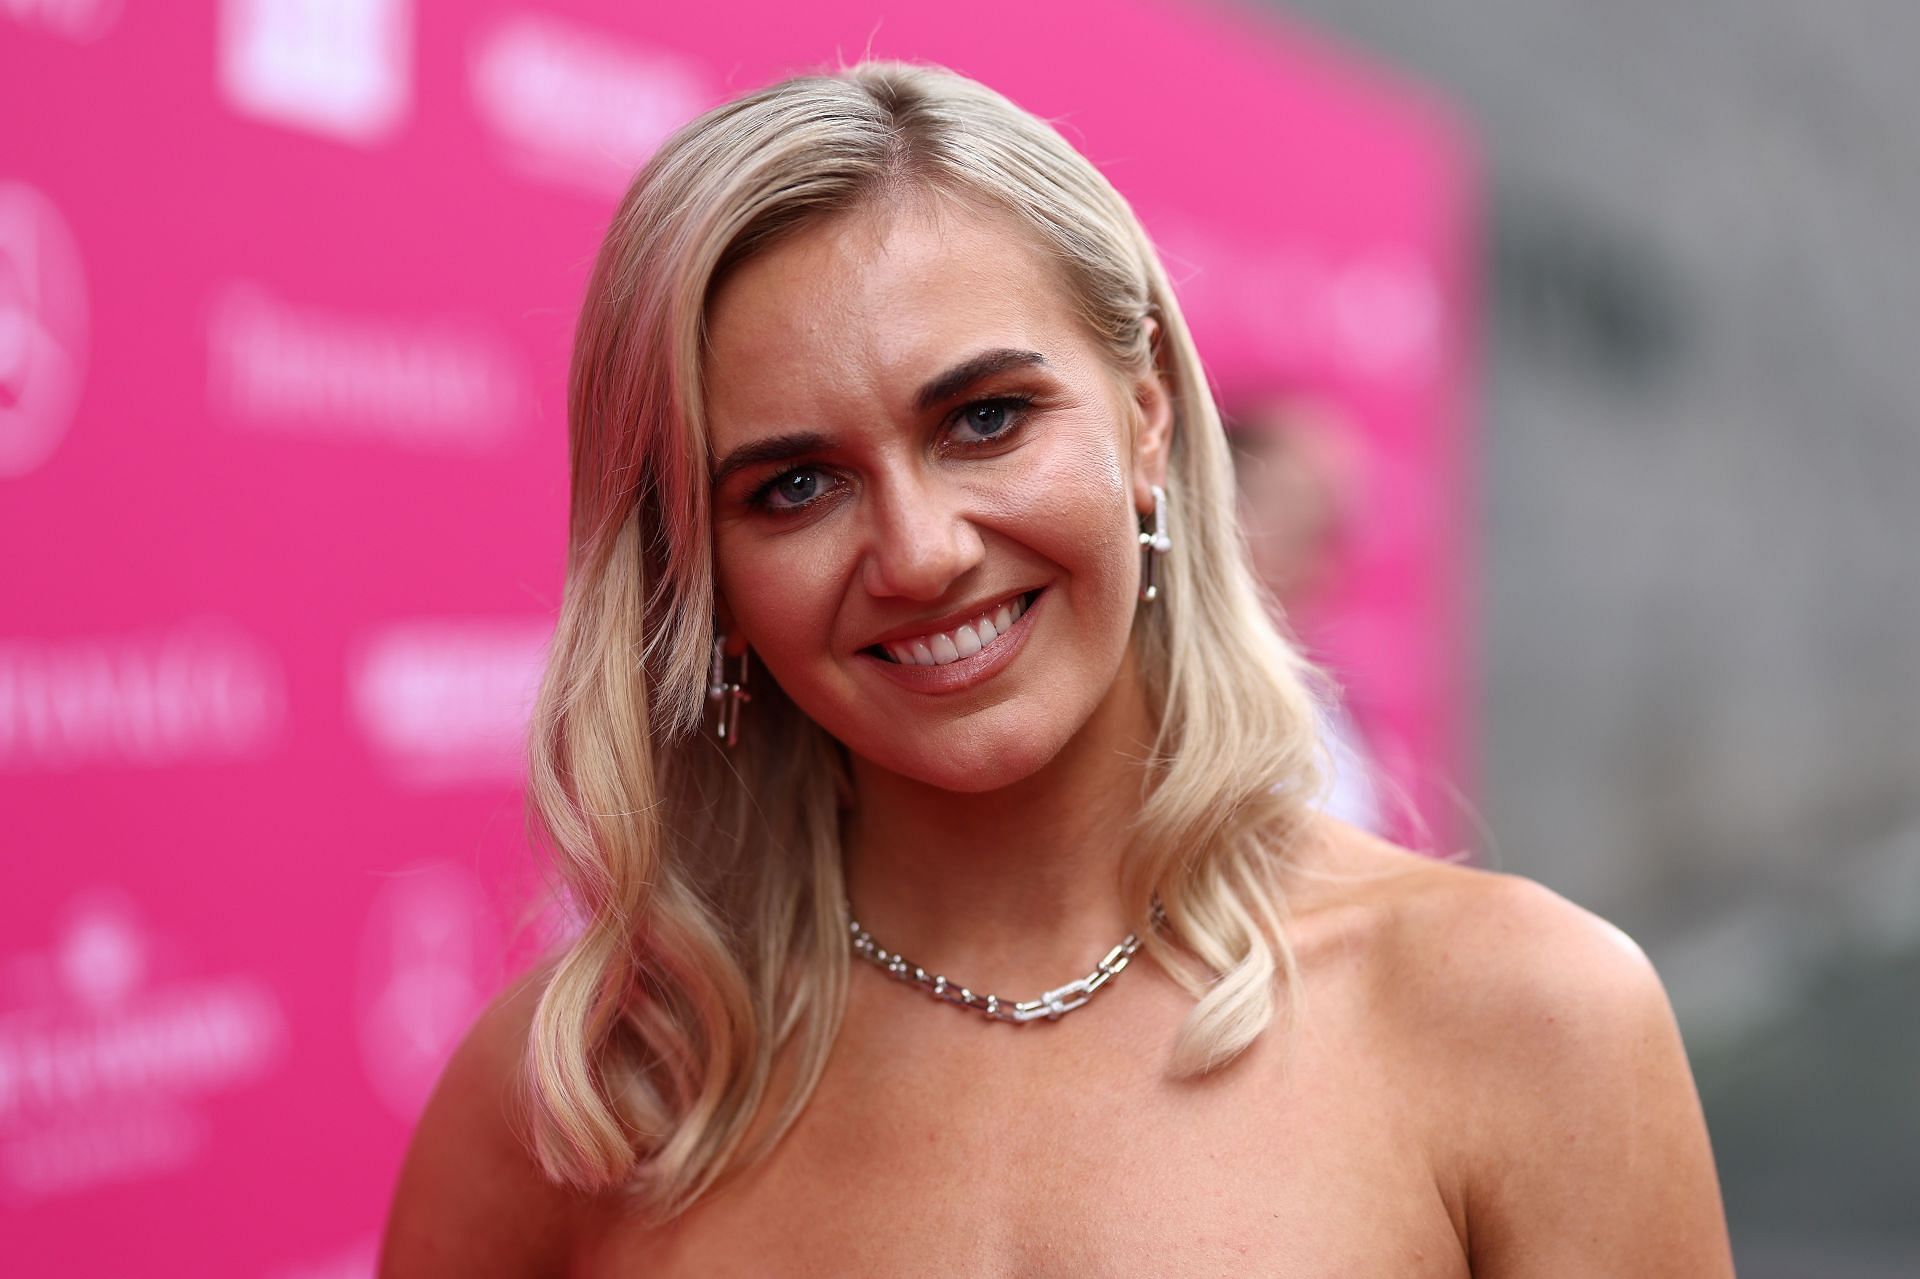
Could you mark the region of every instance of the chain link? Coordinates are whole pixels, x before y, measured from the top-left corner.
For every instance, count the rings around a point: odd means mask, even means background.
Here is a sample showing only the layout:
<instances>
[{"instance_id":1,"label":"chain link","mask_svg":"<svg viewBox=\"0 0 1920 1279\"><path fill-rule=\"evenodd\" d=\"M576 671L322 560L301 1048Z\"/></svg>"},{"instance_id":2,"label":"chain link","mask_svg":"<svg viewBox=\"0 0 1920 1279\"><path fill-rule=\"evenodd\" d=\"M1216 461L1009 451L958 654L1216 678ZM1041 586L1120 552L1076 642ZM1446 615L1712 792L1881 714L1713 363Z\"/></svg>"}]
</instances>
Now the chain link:
<instances>
[{"instance_id":1,"label":"chain link","mask_svg":"<svg viewBox=\"0 0 1920 1279\"><path fill-rule=\"evenodd\" d=\"M936 1000L981 1013L989 1019L1020 1024L1044 1018L1051 1021L1083 1006L1125 968L1142 943L1137 933L1131 933L1103 957L1090 974L1025 1001L1010 1001L961 986L940 974L932 974L898 954L880 946L854 916L850 901L847 910L853 952L903 982L915 985ZM1150 916L1150 927L1164 922L1165 911L1156 897Z\"/></svg>"}]
</instances>

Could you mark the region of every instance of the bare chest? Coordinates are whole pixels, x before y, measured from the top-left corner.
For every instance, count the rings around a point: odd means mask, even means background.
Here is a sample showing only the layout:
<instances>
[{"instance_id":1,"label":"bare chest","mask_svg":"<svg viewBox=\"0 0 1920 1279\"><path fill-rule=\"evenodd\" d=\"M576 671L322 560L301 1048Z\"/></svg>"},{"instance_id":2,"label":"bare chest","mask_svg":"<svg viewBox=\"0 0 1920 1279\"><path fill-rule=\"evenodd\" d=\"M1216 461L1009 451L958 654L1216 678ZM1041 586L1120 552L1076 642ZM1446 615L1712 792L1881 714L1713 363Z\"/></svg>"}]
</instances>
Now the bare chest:
<instances>
[{"instance_id":1,"label":"bare chest","mask_svg":"<svg viewBox=\"0 0 1920 1279\"><path fill-rule=\"evenodd\" d=\"M1454 1224L1436 1184L1417 1083L1351 1049L1334 1026L1296 1039L1287 1053L1262 1042L1224 1071L1190 1083L1164 1078L1168 1020L1138 1000L1135 1026L1061 1023L1032 1031L1075 1033L1047 1046L1054 1056L1008 1051L1004 1027L931 1022L924 1044L877 1053L854 1026L801 1120L766 1162L712 1194L665 1231L641 1231L610 1220L581 1259L580 1273L591 1276L940 1274L989 1276L1214 1275L1218 1274L1455 1276L1467 1274ZM1185 998L1174 991L1163 1011L1177 1020Z\"/></svg>"}]
</instances>

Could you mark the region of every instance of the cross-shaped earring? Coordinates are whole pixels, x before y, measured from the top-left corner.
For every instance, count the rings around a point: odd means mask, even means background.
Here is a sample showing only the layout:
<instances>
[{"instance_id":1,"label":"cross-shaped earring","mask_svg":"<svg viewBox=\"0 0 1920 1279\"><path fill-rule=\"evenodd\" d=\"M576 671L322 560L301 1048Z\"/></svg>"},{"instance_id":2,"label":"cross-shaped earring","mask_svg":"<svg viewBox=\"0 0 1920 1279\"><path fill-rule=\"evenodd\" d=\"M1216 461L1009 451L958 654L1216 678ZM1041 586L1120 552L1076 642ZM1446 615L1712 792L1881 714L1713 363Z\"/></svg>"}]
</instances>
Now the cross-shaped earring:
<instances>
[{"instance_id":1,"label":"cross-shaped earring","mask_svg":"<svg viewBox=\"0 0 1920 1279\"><path fill-rule=\"evenodd\" d=\"M1172 543L1166 527L1165 510L1166 492L1159 486L1153 484L1150 488L1153 499L1153 505L1151 529L1143 527L1139 534L1142 557L1142 574L1139 598L1142 603L1153 603L1159 598L1159 589L1155 579L1155 561L1171 551Z\"/></svg>"},{"instance_id":2,"label":"cross-shaped earring","mask_svg":"<svg viewBox=\"0 0 1920 1279\"><path fill-rule=\"evenodd\" d=\"M747 687L749 676L749 650L743 650L736 660L737 665L732 678L728 677L726 652L727 635L717 632L713 642L707 698L709 705L715 709L715 735L724 746L730 749L738 742L742 704L751 700Z\"/></svg>"}]
</instances>

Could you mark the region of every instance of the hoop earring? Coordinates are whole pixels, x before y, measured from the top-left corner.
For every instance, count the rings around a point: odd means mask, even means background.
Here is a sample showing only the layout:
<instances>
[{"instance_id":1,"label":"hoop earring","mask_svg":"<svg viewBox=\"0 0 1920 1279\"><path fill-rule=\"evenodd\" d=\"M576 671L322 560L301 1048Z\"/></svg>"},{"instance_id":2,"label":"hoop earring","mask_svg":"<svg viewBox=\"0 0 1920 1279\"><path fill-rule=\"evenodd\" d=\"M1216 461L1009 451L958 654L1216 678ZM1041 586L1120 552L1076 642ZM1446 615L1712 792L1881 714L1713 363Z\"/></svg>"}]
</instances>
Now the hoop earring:
<instances>
[{"instance_id":1,"label":"hoop earring","mask_svg":"<svg viewBox=\"0 0 1920 1279\"><path fill-rule=\"evenodd\" d=\"M1156 602L1160 593L1155 578L1155 564L1158 557L1163 556L1171 550L1172 542L1166 527L1165 511L1166 493L1160 486L1154 485L1150 487L1153 500L1151 530L1143 526L1139 534L1142 562L1139 600L1144 603Z\"/></svg>"},{"instance_id":2,"label":"hoop earring","mask_svg":"<svg viewBox=\"0 0 1920 1279\"><path fill-rule=\"evenodd\" d=\"M728 750L735 746L739 737L742 704L752 699L746 688L749 681L749 650L743 650L738 659L733 679L727 677L725 646L728 637L723 633L716 633L713 643L707 698L708 705L715 710L715 736Z\"/></svg>"}]
</instances>

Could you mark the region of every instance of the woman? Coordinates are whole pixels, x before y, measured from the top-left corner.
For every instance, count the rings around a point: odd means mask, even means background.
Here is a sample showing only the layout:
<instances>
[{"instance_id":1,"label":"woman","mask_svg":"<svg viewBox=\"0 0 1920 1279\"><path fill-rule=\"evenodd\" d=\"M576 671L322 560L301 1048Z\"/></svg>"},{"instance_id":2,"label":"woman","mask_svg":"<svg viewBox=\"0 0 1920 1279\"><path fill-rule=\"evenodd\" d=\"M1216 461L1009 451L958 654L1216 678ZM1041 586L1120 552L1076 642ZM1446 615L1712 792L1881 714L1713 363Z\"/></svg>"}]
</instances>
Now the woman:
<instances>
[{"instance_id":1,"label":"woman","mask_svg":"<svg viewBox=\"0 0 1920 1279\"><path fill-rule=\"evenodd\" d=\"M1316 814L1313 709L1303 666L1267 622L1237 535L1229 455L1190 335L1147 239L1120 196L1048 127L982 87L938 70L869 64L756 92L694 121L649 162L614 219L584 302L571 385L573 499L566 599L534 726L533 799L580 927L560 956L489 1009L456 1056L420 1126L394 1207L384 1262L388 1275L1044 1274L1707 1275L1730 1273L1711 1159L1683 1053L1656 977L1618 932L1528 882L1417 859Z\"/></svg>"}]
</instances>

